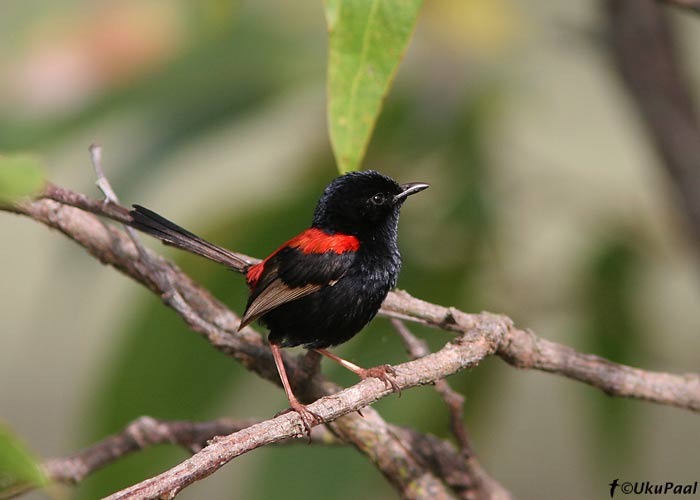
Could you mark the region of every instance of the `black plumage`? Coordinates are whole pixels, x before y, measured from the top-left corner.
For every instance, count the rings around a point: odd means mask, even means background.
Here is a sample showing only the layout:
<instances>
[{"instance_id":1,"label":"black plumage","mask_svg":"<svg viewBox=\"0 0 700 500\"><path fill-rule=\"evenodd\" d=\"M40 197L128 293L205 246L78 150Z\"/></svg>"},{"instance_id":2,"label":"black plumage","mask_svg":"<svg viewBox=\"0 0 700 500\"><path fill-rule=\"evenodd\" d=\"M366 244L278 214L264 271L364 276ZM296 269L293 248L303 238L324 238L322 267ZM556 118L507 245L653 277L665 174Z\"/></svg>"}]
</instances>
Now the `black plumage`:
<instances>
[{"instance_id":1,"label":"black plumage","mask_svg":"<svg viewBox=\"0 0 700 500\"><path fill-rule=\"evenodd\" d=\"M316 207L311 227L283 245L260 263L252 264L239 256L202 239L149 210L137 205L132 212L132 226L156 237L167 243L204 256L246 274L250 295L241 323L241 328L257 319L271 330L268 337L275 361L292 409L298 412L307 430L318 420L296 398L291 390L280 354L280 347L303 345L331 358L362 377L378 377L395 387L389 366L363 369L328 352L326 348L343 343L353 337L375 316L387 294L396 284L401 265L401 258L397 242L399 211L406 197L427 188L428 184L416 183L400 185L394 180L375 171L349 173L337 178L327 186Z\"/></svg>"}]
</instances>

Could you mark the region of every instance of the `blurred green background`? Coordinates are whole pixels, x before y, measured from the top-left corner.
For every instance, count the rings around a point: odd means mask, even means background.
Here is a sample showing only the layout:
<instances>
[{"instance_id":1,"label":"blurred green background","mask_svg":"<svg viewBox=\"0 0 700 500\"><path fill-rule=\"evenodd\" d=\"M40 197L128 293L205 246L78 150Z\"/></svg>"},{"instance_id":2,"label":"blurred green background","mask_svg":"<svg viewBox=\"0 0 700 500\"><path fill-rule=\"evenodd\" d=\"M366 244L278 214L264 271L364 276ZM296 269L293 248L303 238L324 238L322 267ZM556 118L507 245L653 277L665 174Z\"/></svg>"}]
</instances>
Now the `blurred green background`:
<instances>
[{"instance_id":1,"label":"blurred green background","mask_svg":"<svg viewBox=\"0 0 700 500\"><path fill-rule=\"evenodd\" d=\"M691 248L674 196L600 39L604 24L599 2L548 2L541 0L446 0L424 4L414 36L379 121L364 164L404 181L427 181L433 187L403 209L400 240L405 262L399 286L424 299L470 311L502 311L543 337L636 366L677 372L698 371L700 346L700 280L695 249ZM325 115L326 30L321 2L143 1L3 0L0 13L0 152L31 151L43 155L51 182L97 196L86 147L95 140L103 145L106 170L123 203L143 203L216 243L261 257L308 225L319 191L337 172L329 144ZM210 348L155 297L90 257L69 241L26 219L0 213L0 417L41 457L66 455L115 431L140 415L182 419L267 418L286 405L283 393ZM466 421L478 454L491 474L520 498L604 498L611 479L690 482L697 480L700 434L697 416L681 410L610 398L586 386L543 373L520 372L493 358L450 381L467 396ZM181 493L180 498L392 498L394 493L377 471L353 450L294 447L256 450ZM95 499L167 468L187 456L181 450L163 446L140 453L91 476L76 488L55 487L56 498ZM420 387L375 405L388 420L447 437L447 415L433 389ZM364 366L405 360L404 351L386 320L379 319L337 352ZM211 263L150 242L239 312L245 304L243 279ZM700 50L699 19L674 14L686 54ZM443 332L412 327L436 349L450 338ZM323 371L341 384L353 384L353 377L326 363ZM700 59L687 59L691 80L700 82Z\"/></svg>"}]
</instances>

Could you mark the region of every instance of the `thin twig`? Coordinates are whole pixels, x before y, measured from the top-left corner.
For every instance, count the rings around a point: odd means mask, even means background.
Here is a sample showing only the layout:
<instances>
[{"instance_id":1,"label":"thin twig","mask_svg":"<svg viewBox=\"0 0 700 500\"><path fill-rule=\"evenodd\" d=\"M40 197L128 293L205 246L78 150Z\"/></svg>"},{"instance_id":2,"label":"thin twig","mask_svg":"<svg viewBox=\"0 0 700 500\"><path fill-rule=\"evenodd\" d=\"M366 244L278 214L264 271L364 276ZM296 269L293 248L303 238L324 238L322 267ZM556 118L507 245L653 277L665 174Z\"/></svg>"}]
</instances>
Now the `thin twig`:
<instances>
[{"instance_id":1,"label":"thin twig","mask_svg":"<svg viewBox=\"0 0 700 500\"><path fill-rule=\"evenodd\" d=\"M94 142L89 148L92 162L97 178L96 185L105 196L107 201L116 204L120 204L119 200L111 185L106 177L102 163L102 147Z\"/></svg>"},{"instance_id":2,"label":"thin twig","mask_svg":"<svg viewBox=\"0 0 700 500\"><path fill-rule=\"evenodd\" d=\"M105 196L105 204L120 205L120 202L108 179L105 174L102 162L102 147L94 142L89 148L91 159L97 178L96 185ZM133 242L138 252L142 259L147 259L147 254L143 245L138 235L134 229L125 224L124 226L127 233Z\"/></svg>"},{"instance_id":3,"label":"thin twig","mask_svg":"<svg viewBox=\"0 0 700 500\"><path fill-rule=\"evenodd\" d=\"M450 428L465 458L473 455L472 446L463 423L464 417L463 408L465 397L453 389L446 380L442 379L435 383L435 388L441 397L448 409L450 422ZM430 352L426 342L416 337L406 326L401 320L395 319L391 319L392 324L402 340L412 360L427 356Z\"/></svg>"},{"instance_id":4,"label":"thin twig","mask_svg":"<svg viewBox=\"0 0 700 500\"><path fill-rule=\"evenodd\" d=\"M453 389L445 379L439 379L433 385L448 409L451 432L455 437L459 447L459 453L470 481L470 487L460 490L460 496L466 500L483 500L508 499L512 498L509 492L490 476L476 458L471 442L464 423L464 413L463 408L465 399L463 395ZM390 321L401 338L411 358L416 359L426 356L430 353L426 342L413 334L401 319L394 319Z\"/></svg>"}]
</instances>

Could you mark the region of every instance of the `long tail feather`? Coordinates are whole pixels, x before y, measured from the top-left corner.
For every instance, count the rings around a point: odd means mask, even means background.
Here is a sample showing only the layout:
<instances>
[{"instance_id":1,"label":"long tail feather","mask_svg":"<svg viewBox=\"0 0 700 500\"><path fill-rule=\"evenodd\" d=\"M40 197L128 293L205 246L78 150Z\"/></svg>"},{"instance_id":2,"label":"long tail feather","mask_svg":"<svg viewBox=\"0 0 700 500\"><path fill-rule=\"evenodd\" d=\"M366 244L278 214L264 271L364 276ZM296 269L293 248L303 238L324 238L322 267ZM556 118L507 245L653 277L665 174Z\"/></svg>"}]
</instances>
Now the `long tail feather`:
<instances>
[{"instance_id":1,"label":"long tail feather","mask_svg":"<svg viewBox=\"0 0 700 500\"><path fill-rule=\"evenodd\" d=\"M225 249L206 241L154 212L140 205L133 205L134 209L129 213L132 219L131 226L160 240L167 244L199 255L224 265L239 272L245 272L252 263Z\"/></svg>"}]
</instances>

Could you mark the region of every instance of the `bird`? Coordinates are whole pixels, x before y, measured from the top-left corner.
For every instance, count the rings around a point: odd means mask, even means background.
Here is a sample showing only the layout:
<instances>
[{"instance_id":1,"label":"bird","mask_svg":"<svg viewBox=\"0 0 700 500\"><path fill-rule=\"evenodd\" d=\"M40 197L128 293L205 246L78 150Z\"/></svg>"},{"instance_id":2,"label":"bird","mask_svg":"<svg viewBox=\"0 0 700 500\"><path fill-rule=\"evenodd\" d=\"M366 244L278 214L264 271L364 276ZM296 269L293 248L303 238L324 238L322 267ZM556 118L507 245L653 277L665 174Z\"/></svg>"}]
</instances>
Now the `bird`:
<instances>
[{"instance_id":1,"label":"bird","mask_svg":"<svg viewBox=\"0 0 700 500\"><path fill-rule=\"evenodd\" d=\"M298 413L308 436L312 426L320 422L320 418L297 399L292 390L282 359L281 348L303 346L331 359L364 379L371 377L380 379L395 390L399 389L394 379L395 372L389 364L365 369L332 353L328 349L351 339L374 318L387 295L396 285L402 262L397 240L400 209L407 198L428 188L429 184L422 182L400 184L390 177L373 170L346 173L332 180L323 191L315 208L310 227L289 240L260 262L254 262L205 240L141 205L133 205L129 225L168 244L213 260L245 275L250 294L238 329L257 321L269 329L268 341L277 370L290 405L288 410Z\"/></svg>"}]
</instances>

